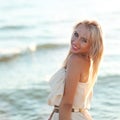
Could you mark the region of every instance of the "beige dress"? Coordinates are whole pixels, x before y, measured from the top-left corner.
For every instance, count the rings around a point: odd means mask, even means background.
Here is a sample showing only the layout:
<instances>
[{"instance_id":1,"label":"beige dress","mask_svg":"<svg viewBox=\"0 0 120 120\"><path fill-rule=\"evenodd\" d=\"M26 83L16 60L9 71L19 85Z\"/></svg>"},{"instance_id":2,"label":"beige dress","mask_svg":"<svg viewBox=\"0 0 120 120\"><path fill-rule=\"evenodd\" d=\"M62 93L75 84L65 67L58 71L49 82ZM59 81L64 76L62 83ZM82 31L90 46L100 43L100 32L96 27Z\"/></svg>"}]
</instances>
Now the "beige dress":
<instances>
[{"instance_id":1,"label":"beige dress","mask_svg":"<svg viewBox=\"0 0 120 120\"><path fill-rule=\"evenodd\" d=\"M86 98L86 94L88 90L89 80L87 83L83 83L79 82L76 92L73 104L73 108L76 109L80 109L78 108L82 109L82 112L72 112L71 116L71 120L92 120L92 118L88 111L89 107L90 109L90 104L92 96L93 90L90 91L88 96ZM48 104L52 106L56 105L59 106L64 92L65 78L65 72L66 72L65 68L62 68L56 72L52 77L49 82L50 83L51 91L51 92L48 97ZM59 113L54 113L52 119L53 120L59 120Z\"/></svg>"}]
</instances>

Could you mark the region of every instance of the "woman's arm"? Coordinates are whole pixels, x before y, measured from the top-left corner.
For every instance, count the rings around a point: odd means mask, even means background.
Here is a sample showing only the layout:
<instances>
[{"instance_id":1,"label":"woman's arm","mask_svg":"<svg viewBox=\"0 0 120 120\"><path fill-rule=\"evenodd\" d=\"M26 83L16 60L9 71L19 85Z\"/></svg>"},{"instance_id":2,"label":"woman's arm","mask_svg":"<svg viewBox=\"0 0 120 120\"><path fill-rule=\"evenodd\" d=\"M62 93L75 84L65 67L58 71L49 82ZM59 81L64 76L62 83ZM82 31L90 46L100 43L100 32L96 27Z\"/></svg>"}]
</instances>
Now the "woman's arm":
<instances>
[{"instance_id":1,"label":"woman's arm","mask_svg":"<svg viewBox=\"0 0 120 120\"><path fill-rule=\"evenodd\" d=\"M70 120L71 116L71 111L72 107L75 94L78 83L80 79L82 68L83 64L82 66L82 62L80 58L81 57L79 57L76 55L72 55L68 61L66 74L65 81L65 85L64 94L60 105L59 112L59 120Z\"/></svg>"}]
</instances>

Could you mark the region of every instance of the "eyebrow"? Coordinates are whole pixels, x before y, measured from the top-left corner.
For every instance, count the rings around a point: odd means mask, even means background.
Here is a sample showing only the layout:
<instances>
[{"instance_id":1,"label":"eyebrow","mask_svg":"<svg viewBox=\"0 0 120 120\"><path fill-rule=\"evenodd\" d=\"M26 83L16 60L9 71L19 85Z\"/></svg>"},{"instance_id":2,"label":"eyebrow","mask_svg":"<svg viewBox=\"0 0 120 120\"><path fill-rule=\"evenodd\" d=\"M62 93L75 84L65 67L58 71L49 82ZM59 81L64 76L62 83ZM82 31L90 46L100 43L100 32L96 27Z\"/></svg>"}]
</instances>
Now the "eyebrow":
<instances>
[{"instance_id":1,"label":"eyebrow","mask_svg":"<svg viewBox=\"0 0 120 120\"><path fill-rule=\"evenodd\" d=\"M80 37L83 39L88 40L86 37Z\"/></svg>"}]
</instances>

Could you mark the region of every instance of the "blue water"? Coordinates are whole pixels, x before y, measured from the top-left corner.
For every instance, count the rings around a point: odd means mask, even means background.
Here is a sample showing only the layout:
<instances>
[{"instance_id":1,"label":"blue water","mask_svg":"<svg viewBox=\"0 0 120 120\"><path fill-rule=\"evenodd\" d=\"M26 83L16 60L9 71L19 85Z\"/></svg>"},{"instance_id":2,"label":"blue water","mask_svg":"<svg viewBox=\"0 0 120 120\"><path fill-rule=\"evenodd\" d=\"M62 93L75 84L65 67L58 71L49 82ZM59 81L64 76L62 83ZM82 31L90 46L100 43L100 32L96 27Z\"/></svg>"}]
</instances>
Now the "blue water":
<instances>
[{"instance_id":1,"label":"blue water","mask_svg":"<svg viewBox=\"0 0 120 120\"><path fill-rule=\"evenodd\" d=\"M82 1L78 0L74 1L66 0L62 1L53 0L49 1L45 0L44 1L40 0L16 0L5 0L0 3L0 120L27 120L25 119L34 120L47 120L48 117L52 109L51 107L47 105L47 97L50 91L48 83L50 77L62 64L67 53L69 48L69 44L72 30L76 22L88 18L98 20L103 28L105 49L104 56L98 78L97 82L94 89L94 96L91 104L91 108L90 112L95 120L120 120L120 106L120 94L119 90L120 82L120 63L119 65L120 57L120 39L119 33L120 31L120 14L119 3L112 0L111 1L107 0L96 1L94 0L86 0Z\"/></svg>"}]
</instances>

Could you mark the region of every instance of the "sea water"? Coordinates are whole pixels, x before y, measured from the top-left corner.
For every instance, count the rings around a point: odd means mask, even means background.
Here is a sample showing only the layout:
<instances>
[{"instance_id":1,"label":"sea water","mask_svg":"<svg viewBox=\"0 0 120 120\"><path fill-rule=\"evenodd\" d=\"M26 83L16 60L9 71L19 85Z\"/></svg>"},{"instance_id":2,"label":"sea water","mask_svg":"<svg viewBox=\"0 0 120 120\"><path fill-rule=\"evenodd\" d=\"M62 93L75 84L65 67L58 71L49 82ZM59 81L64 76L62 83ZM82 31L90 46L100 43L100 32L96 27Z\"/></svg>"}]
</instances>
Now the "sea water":
<instances>
[{"instance_id":1,"label":"sea water","mask_svg":"<svg viewBox=\"0 0 120 120\"><path fill-rule=\"evenodd\" d=\"M94 19L99 21L103 29L104 37L105 50L104 54L104 58L102 62L97 82L94 88L94 94L91 106L90 112L95 120L120 120L120 91L119 93L120 79L120 38L119 34L120 30L120 13L119 4L113 0L109 1L109 0L104 1L86 0L82 1L78 0L73 1L67 0L63 0L59 1L55 0L47 1L49 0L28 0L30 1L24 0L5 0L0 2L0 120L46 120L50 114L53 108L47 105L47 97L50 92L50 88L48 83L51 76L62 64L67 54L69 49L70 39L74 25L80 20L87 19Z\"/></svg>"}]
</instances>

